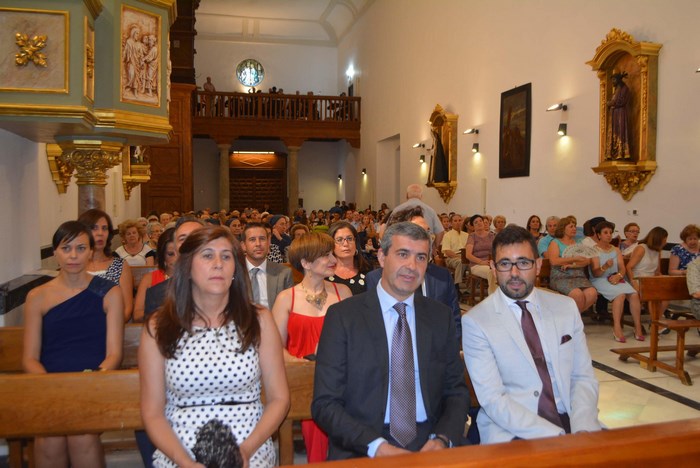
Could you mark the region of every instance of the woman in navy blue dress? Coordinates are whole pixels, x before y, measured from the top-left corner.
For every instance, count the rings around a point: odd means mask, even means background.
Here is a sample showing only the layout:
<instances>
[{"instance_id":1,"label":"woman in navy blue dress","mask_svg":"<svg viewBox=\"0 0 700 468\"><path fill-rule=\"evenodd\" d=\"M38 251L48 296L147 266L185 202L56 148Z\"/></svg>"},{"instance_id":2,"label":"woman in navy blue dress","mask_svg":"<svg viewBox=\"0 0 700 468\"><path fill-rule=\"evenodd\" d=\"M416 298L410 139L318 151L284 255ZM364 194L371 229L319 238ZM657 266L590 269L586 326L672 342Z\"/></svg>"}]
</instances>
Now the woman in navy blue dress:
<instances>
[{"instance_id":1,"label":"woman in navy blue dress","mask_svg":"<svg viewBox=\"0 0 700 468\"><path fill-rule=\"evenodd\" d=\"M29 292L25 306L25 328L23 358L23 367L27 373L35 373L98 371L117 369L121 363L123 335L123 300L119 286L109 280L88 274L87 269L95 244L88 228L75 220L61 224L53 237L52 243L55 257L60 267L59 276ZM104 455L98 434L79 435L35 438L36 467L100 467L105 465Z\"/></svg>"}]
</instances>

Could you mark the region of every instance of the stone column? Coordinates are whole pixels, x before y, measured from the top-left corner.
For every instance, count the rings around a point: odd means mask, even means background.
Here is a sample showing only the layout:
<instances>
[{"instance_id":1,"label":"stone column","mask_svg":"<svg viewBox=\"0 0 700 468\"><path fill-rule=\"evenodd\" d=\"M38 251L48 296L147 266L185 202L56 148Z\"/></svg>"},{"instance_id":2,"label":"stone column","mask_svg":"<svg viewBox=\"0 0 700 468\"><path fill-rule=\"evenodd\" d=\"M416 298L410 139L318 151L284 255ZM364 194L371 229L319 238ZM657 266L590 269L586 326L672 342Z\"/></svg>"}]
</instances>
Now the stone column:
<instances>
[{"instance_id":1,"label":"stone column","mask_svg":"<svg viewBox=\"0 0 700 468\"><path fill-rule=\"evenodd\" d=\"M107 183L106 170L122 162L122 150L124 146L124 140L92 140L75 138L58 141L62 151L58 159L63 166L75 169L76 181L79 189L78 196L78 210L79 214L93 208L105 210L105 187Z\"/></svg>"},{"instance_id":2,"label":"stone column","mask_svg":"<svg viewBox=\"0 0 700 468\"><path fill-rule=\"evenodd\" d=\"M230 209L230 188L229 175L230 161L229 163L231 145L227 143L225 144L218 144L219 152L219 161L220 165L219 174L219 205L216 210L224 209L228 212Z\"/></svg>"},{"instance_id":3,"label":"stone column","mask_svg":"<svg viewBox=\"0 0 700 468\"><path fill-rule=\"evenodd\" d=\"M288 183L288 215L293 216L294 212L298 207L299 190L298 167L298 154L301 146L288 146L288 161L287 165Z\"/></svg>"}]
</instances>

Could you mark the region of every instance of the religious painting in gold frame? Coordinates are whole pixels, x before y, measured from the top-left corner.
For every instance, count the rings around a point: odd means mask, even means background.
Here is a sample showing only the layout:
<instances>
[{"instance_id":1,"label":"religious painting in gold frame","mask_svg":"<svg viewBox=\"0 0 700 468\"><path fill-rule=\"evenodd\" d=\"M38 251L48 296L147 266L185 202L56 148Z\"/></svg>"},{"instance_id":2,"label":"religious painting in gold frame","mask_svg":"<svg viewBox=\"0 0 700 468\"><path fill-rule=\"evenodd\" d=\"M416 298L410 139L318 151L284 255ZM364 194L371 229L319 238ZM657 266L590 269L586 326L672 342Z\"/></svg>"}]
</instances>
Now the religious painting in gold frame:
<instances>
[{"instance_id":1,"label":"religious painting in gold frame","mask_svg":"<svg viewBox=\"0 0 700 468\"><path fill-rule=\"evenodd\" d=\"M156 107L160 106L161 86L161 73L160 66L162 53L161 34L161 19L159 15L122 4L120 28L121 37L120 60L120 100L124 102Z\"/></svg>"},{"instance_id":2,"label":"religious painting in gold frame","mask_svg":"<svg viewBox=\"0 0 700 468\"><path fill-rule=\"evenodd\" d=\"M4 8L0 8L0 73L0 91L47 93L69 93L69 11Z\"/></svg>"},{"instance_id":3,"label":"religious painting in gold frame","mask_svg":"<svg viewBox=\"0 0 700 468\"><path fill-rule=\"evenodd\" d=\"M662 44L636 41L633 36L614 27L597 48L593 59L587 62L597 74L599 81L599 156L598 165L592 168L594 172L603 175L612 189L628 201L650 181L657 167L656 156L656 137L658 57Z\"/></svg>"}]
</instances>

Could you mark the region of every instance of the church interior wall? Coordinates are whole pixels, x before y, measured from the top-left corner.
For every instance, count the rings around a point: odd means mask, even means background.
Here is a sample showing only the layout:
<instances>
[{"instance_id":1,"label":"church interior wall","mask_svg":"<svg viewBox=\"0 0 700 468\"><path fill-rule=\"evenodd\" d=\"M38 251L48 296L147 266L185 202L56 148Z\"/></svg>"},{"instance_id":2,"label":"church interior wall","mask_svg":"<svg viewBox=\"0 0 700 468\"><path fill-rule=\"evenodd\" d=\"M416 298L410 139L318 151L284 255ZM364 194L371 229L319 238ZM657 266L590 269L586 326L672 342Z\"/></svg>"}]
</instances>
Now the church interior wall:
<instances>
[{"instance_id":1,"label":"church interior wall","mask_svg":"<svg viewBox=\"0 0 700 468\"><path fill-rule=\"evenodd\" d=\"M424 199L439 211L480 212L485 204L487 213L505 215L509 222L524 223L533 212L539 216L575 214L581 222L595 215L604 215L620 228L629 221L639 222L644 233L657 224L669 229L671 241L677 241L682 226L697 221L694 197L700 163L698 159L699 142L700 75L694 72L700 64L700 53L689 45L700 42L700 33L692 22L700 13L700 4L691 0L660 2L649 0L592 0L583 2L496 0L446 0L438 2L413 1L408 8L396 8L394 2L376 1L339 45L338 84L346 83L345 71L351 64L356 71L362 103L362 146L356 166L380 168L378 143L393 135L400 135L400 170L398 183L402 190L409 183L425 183L426 177L417 161L419 154L411 144L429 138L428 118L436 103L459 116L458 188L453 199L446 205L435 190L426 188ZM591 167L598 165L598 78L586 63L613 26L634 35L635 40L662 43L659 62L657 157L659 168L645 189L628 202L612 191L602 176L593 173ZM500 93L526 83L532 83L532 132L530 177L498 179L498 154ZM370 184L377 190L363 189L356 196L361 205L386 201L372 198L387 191L381 170ZM567 112L544 112L549 105L564 101L570 106ZM561 139L555 133L560 122L568 122L569 136ZM480 135L462 135L463 129L478 126ZM480 155L475 157L471 151L472 142L480 143Z\"/></svg>"}]
</instances>

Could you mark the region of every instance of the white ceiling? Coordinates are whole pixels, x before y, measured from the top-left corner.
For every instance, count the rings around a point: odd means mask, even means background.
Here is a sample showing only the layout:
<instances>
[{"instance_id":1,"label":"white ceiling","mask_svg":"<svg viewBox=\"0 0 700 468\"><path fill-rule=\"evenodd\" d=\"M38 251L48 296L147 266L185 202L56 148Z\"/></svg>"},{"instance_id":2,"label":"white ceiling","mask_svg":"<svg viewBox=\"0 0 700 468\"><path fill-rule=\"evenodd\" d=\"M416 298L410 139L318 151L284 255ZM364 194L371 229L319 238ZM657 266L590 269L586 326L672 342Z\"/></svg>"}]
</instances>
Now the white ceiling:
<instances>
[{"instance_id":1,"label":"white ceiling","mask_svg":"<svg viewBox=\"0 0 700 468\"><path fill-rule=\"evenodd\" d=\"M374 0L202 0L196 12L196 21L195 28L200 39L240 42L317 45L321 46L336 47L339 42L366 10L370 7Z\"/></svg>"}]
</instances>

